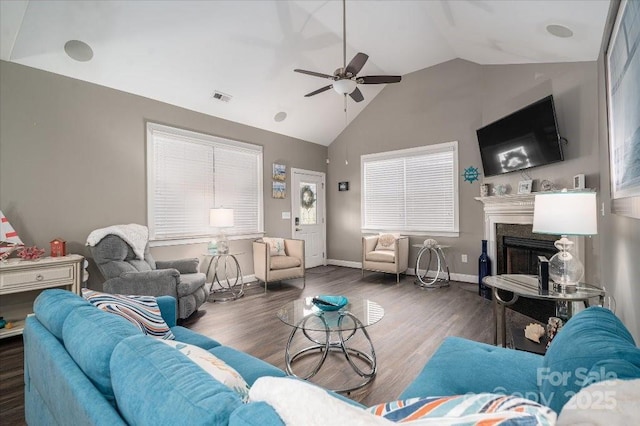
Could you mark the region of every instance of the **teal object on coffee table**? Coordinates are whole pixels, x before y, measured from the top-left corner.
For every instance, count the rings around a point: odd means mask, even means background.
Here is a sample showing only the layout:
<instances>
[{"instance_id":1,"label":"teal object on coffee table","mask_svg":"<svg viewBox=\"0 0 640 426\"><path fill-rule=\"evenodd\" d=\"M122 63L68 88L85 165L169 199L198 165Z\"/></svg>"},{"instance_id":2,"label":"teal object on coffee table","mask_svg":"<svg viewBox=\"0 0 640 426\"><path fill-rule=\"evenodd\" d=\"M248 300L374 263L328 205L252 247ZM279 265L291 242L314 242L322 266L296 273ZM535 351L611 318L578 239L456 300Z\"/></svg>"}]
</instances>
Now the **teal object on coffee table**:
<instances>
[{"instance_id":1,"label":"teal object on coffee table","mask_svg":"<svg viewBox=\"0 0 640 426\"><path fill-rule=\"evenodd\" d=\"M313 300L314 305L324 311L334 311L338 310L342 308L348 304L348 299L343 296L325 295L316 296Z\"/></svg>"}]
</instances>

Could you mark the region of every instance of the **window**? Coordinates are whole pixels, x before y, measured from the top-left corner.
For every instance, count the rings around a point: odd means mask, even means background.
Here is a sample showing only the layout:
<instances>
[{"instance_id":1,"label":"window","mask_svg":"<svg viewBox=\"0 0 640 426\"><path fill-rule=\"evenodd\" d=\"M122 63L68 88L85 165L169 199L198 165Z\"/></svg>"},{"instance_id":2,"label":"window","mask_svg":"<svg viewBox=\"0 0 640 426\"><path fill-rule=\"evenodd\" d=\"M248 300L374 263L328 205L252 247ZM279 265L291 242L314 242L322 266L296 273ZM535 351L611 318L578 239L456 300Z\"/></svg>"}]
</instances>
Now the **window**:
<instances>
[{"instance_id":1,"label":"window","mask_svg":"<svg viewBox=\"0 0 640 426\"><path fill-rule=\"evenodd\" d=\"M457 142L447 143L389 152L365 155L361 156L362 196L362 231L394 231L409 234L428 234L434 236L458 236L458 181Z\"/></svg>"},{"instance_id":2,"label":"window","mask_svg":"<svg viewBox=\"0 0 640 426\"><path fill-rule=\"evenodd\" d=\"M230 236L253 236L263 231L262 192L262 147L152 123L147 123L147 183L148 221L151 241L156 241L156 245L176 243L205 241L217 231L209 225L209 209L216 207L232 208L234 212L234 227L225 231Z\"/></svg>"}]
</instances>

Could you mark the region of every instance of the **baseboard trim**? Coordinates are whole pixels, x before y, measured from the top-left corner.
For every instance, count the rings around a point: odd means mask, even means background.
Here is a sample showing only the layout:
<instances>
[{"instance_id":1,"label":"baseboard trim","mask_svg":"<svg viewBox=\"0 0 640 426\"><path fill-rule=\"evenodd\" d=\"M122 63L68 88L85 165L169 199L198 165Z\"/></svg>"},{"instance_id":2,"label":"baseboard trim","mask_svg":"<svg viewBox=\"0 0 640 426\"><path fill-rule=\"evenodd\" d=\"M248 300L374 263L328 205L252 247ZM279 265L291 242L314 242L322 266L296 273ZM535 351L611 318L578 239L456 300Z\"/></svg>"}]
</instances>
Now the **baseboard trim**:
<instances>
[{"instance_id":1,"label":"baseboard trim","mask_svg":"<svg viewBox=\"0 0 640 426\"><path fill-rule=\"evenodd\" d=\"M362 269L362 263L360 262L347 261L334 259L327 259L327 265L342 266L351 268ZM454 281L472 283L478 283L478 276L476 275L453 273L450 274L450 279ZM415 268L409 268L406 273L409 275L416 275ZM429 271L428 277L435 277L435 272L433 271Z\"/></svg>"},{"instance_id":2,"label":"baseboard trim","mask_svg":"<svg viewBox=\"0 0 640 426\"><path fill-rule=\"evenodd\" d=\"M351 268L362 269L362 263L360 262L347 261L334 259L327 259L327 265L330 265L347 267Z\"/></svg>"},{"instance_id":3,"label":"baseboard trim","mask_svg":"<svg viewBox=\"0 0 640 426\"><path fill-rule=\"evenodd\" d=\"M453 281L472 283L477 283L479 278L475 275L463 274L455 273L451 273L449 278ZM416 275L415 268L410 268L406 271L408 275ZM427 276L432 279L436 275L435 271L429 271ZM424 270L420 270L420 275L424 274Z\"/></svg>"}]
</instances>

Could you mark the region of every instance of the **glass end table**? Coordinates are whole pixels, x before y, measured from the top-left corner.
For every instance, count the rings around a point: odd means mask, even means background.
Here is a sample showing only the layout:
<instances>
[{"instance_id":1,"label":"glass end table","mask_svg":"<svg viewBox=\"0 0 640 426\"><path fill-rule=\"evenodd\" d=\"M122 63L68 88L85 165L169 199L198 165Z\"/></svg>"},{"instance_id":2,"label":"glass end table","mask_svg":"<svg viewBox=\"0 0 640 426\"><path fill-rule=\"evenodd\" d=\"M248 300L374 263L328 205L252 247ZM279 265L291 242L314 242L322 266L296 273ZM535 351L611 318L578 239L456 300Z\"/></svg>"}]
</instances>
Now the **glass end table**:
<instances>
[{"instance_id":1,"label":"glass end table","mask_svg":"<svg viewBox=\"0 0 640 426\"><path fill-rule=\"evenodd\" d=\"M350 298L348 304L336 311L323 311L312 302L313 296L286 303L277 313L278 318L286 324L293 327L286 346L285 353L286 370L288 374L308 381L319 373L331 353L337 353L343 355L351 369L362 379L356 385L332 390L347 393L362 388L373 380L377 371L377 362L374 347L366 328L380 321L384 315L384 309L377 303L366 299L358 298ZM309 373L297 375L294 371L294 364L306 356L314 356L319 358ZM299 331L310 345L298 350L292 348L292 344ZM353 346L351 340L357 335L361 335L367 343L365 349L358 349ZM354 357L362 361L360 366L356 363Z\"/></svg>"},{"instance_id":2,"label":"glass end table","mask_svg":"<svg viewBox=\"0 0 640 426\"><path fill-rule=\"evenodd\" d=\"M212 268L214 275L212 279L210 292L207 301L222 302L236 300L244 295L244 283L241 269L238 261L236 257L245 253L240 252L232 253L218 253L216 254L206 253L206 256L211 256L206 274L207 278Z\"/></svg>"},{"instance_id":3,"label":"glass end table","mask_svg":"<svg viewBox=\"0 0 640 426\"><path fill-rule=\"evenodd\" d=\"M500 335L502 347L506 347L506 313L505 308L512 305L521 297L542 300L555 301L557 315L566 321L573 315L572 302L583 302L588 308L590 299L598 297L599 305L603 304L605 293L603 289L584 283L579 283L575 291L567 292L554 290L551 282L549 290L543 291L538 288L538 277L534 275L514 274L502 274L504 275L488 276L481 281L492 290L494 309L494 345L498 345L498 335ZM514 294L511 300L503 300L497 290L504 290Z\"/></svg>"}]
</instances>

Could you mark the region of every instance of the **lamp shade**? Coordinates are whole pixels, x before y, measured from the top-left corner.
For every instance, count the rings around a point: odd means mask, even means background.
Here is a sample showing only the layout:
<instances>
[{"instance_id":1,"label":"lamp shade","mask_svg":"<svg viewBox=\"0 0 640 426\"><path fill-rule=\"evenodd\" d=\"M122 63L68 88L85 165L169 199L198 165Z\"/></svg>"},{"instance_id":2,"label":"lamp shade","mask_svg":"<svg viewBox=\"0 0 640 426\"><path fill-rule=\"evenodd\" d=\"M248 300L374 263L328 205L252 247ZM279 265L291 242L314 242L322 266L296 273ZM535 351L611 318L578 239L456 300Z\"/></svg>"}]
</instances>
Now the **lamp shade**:
<instances>
[{"instance_id":1,"label":"lamp shade","mask_svg":"<svg viewBox=\"0 0 640 426\"><path fill-rule=\"evenodd\" d=\"M215 208L210 210L210 225L214 227L221 228L226 228L234 226L234 210L229 208Z\"/></svg>"},{"instance_id":2,"label":"lamp shade","mask_svg":"<svg viewBox=\"0 0 640 426\"><path fill-rule=\"evenodd\" d=\"M536 194L534 206L533 233L565 235L597 235L597 217L596 192L555 192L553 193Z\"/></svg>"}]
</instances>

